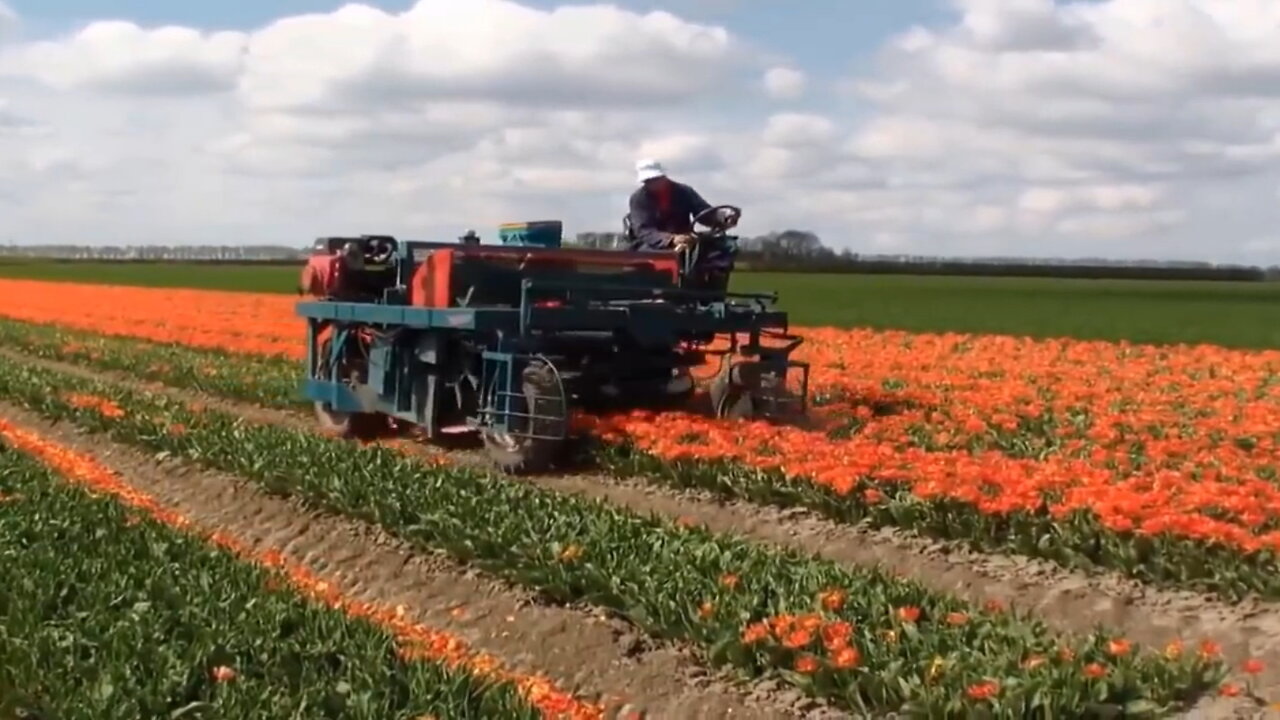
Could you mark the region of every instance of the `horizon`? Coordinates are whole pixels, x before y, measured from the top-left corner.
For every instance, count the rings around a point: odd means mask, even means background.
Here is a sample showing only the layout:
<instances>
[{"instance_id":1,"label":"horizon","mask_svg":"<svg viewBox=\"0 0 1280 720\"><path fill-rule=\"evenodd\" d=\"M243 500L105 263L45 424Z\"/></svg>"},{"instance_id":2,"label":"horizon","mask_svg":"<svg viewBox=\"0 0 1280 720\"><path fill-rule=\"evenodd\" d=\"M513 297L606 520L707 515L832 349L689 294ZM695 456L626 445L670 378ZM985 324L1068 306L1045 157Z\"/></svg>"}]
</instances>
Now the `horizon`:
<instances>
[{"instance_id":1,"label":"horizon","mask_svg":"<svg viewBox=\"0 0 1280 720\"><path fill-rule=\"evenodd\" d=\"M849 250L859 260L883 261L887 260L923 264L934 262L985 264L1011 264L1022 263L1051 266L1057 264L1065 266L1094 264L1109 266L1131 265L1152 267L1198 265L1223 268L1232 267L1272 271L1280 270L1280 261L1272 264L1257 264L1210 261L1180 258L1161 259L1152 257L1115 258L1101 256L949 255L945 256L910 253L868 253ZM171 244L155 243L139 245L105 243L101 245L36 243L28 244L8 242L0 245L0 258L15 249L41 250L88 250L103 251L109 249L125 251L148 250L225 250L230 249L285 252L305 254L311 250L310 245L287 245L275 243L235 244ZM30 255L32 259L56 258L52 256ZM838 254L845 250L823 245ZM565 243L571 246L581 238L575 238ZM482 244L497 244L493 241L482 239ZM418 237L407 241L424 241Z\"/></svg>"},{"instance_id":2,"label":"horizon","mask_svg":"<svg viewBox=\"0 0 1280 720\"><path fill-rule=\"evenodd\" d=\"M449 237L533 217L560 217L568 234L616 230L626 209L636 158L653 155L712 202L742 205L744 236L792 227L815 232L832 248L865 254L981 257L1157 259L1266 267L1280 263L1280 69L1280 6L1260 0L914 0L869 4L814 0L801 13L757 0L693 0L680 6L634 0L608 5L563 4L545 0L400 0L362 4L302 0L198 6L135 0L0 0L0 238L73 244L87 237L131 238L141 243L270 244L271 238L386 232L399 236Z\"/></svg>"}]
</instances>

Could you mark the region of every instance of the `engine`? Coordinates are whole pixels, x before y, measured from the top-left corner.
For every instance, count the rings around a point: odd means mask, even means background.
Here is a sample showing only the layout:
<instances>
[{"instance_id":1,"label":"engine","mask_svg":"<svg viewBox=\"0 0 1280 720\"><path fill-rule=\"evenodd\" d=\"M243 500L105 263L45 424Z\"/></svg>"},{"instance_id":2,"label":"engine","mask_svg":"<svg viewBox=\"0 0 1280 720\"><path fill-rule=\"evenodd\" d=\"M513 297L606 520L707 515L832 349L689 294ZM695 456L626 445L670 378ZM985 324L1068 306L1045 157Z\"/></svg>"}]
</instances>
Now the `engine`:
<instances>
[{"instance_id":1,"label":"engine","mask_svg":"<svg viewBox=\"0 0 1280 720\"><path fill-rule=\"evenodd\" d=\"M384 289L394 282L394 269L388 263L397 248L394 238L375 236L364 236L359 238L319 238L302 271L298 290L299 294L313 297L356 301L378 298Z\"/></svg>"}]
</instances>

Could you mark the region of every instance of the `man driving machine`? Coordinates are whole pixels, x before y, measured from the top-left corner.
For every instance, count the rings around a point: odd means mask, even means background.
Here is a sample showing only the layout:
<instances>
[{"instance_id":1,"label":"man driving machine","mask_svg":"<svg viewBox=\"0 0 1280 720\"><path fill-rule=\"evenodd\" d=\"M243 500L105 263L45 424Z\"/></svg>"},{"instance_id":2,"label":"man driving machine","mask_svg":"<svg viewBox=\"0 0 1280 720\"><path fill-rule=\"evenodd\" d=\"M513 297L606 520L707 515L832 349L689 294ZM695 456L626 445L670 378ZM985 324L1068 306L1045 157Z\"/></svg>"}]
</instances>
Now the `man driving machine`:
<instances>
[{"instance_id":1,"label":"man driving machine","mask_svg":"<svg viewBox=\"0 0 1280 720\"><path fill-rule=\"evenodd\" d=\"M632 250L670 250L686 247L694 241L693 219L712 207L698 192L688 185L674 181L668 177L661 163L651 158L636 162L637 181L642 185L630 196L630 224L635 237Z\"/></svg>"},{"instance_id":2,"label":"man driving machine","mask_svg":"<svg viewBox=\"0 0 1280 720\"><path fill-rule=\"evenodd\" d=\"M726 228L736 224L738 210L723 206L708 214L714 208L690 186L670 179L659 161L644 158L636 163L637 180L642 184L630 197L629 230L633 238L630 249L634 251L686 251L698 242L699 237L694 231L695 220L705 224L713 224ZM696 285L708 289L726 290L732 258L719 248L700 248L695 265Z\"/></svg>"}]
</instances>

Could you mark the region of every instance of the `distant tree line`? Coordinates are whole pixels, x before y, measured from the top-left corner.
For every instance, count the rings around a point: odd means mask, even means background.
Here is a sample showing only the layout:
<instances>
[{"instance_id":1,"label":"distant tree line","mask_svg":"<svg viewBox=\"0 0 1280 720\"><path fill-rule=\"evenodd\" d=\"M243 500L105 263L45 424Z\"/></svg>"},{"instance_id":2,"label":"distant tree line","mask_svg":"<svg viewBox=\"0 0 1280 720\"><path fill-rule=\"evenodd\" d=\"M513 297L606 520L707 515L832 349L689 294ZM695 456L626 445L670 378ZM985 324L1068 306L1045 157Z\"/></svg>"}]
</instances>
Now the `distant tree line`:
<instances>
[{"instance_id":1,"label":"distant tree line","mask_svg":"<svg viewBox=\"0 0 1280 720\"><path fill-rule=\"evenodd\" d=\"M159 245L132 246L36 245L0 245L0 257L16 257L49 260L137 261L151 262L196 261L258 262L269 261L301 261L307 253L306 249L269 245L240 245L234 246L188 245L173 246Z\"/></svg>"},{"instance_id":2,"label":"distant tree line","mask_svg":"<svg viewBox=\"0 0 1280 720\"><path fill-rule=\"evenodd\" d=\"M900 254L860 254L848 249L837 251L826 246L815 233L799 230L785 230L752 237L741 237L738 269L747 271L778 272L893 274L1121 279L1255 281L1280 280L1280 268L1183 261L1083 259L1044 259L1009 257L979 258L953 258ZM584 247L621 249L627 245L622 233L579 233L572 244Z\"/></svg>"},{"instance_id":3,"label":"distant tree line","mask_svg":"<svg viewBox=\"0 0 1280 720\"><path fill-rule=\"evenodd\" d=\"M1029 277L1249 281L1280 281L1280 266L1264 267L1184 261L1081 259L1044 259L1009 257L977 258L949 258L917 255L861 254L848 249L837 251L826 246L815 233L801 230L786 230L740 239L739 269L745 271ZM157 262L204 262L214 264L301 264L311 248L261 245L251 246L140 246L0 245L0 257L70 261ZM616 232L584 232L565 242L570 246L604 249L624 249L627 245L624 235Z\"/></svg>"}]
</instances>

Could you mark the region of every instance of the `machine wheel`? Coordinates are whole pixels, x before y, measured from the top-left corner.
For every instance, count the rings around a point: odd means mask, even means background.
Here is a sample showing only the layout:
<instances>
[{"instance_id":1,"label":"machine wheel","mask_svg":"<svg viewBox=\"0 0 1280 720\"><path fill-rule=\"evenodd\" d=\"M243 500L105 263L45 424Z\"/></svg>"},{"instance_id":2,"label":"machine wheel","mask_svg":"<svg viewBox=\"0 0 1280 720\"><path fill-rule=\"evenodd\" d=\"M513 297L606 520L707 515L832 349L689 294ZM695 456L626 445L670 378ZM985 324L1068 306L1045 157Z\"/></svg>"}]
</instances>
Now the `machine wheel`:
<instances>
[{"instance_id":1,"label":"machine wheel","mask_svg":"<svg viewBox=\"0 0 1280 720\"><path fill-rule=\"evenodd\" d=\"M711 384L709 391L713 412L717 418L734 419L751 419L754 415L754 399L750 391L734 383L726 376L718 376Z\"/></svg>"},{"instance_id":2,"label":"machine wheel","mask_svg":"<svg viewBox=\"0 0 1280 720\"><path fill-rule=\"evenodd\" d=\"M369 440L374 439L387 427L384 417L376 413L351 413L334 410L329 403L318 401L313 403L318 426L322 434L347 439ZM361 382L360 368L351 366L349 362L344 362L343 375L353 384ZM331 336L320 343L319 350L321 357L328 358L332 340ZM328 370L323 363L320 368L321 374L327 374Z\"/></svg>"},{"instance_id":3,"label":"machine wheel","mask_svg":"<svg viewBox=\"0 0 1280 720\"><path fill-rule=\"evenodd\" d=\"M753 413L752 397L741 384L734 382L732 371L733 365L731 357L726 355L721 357L721 365L707 389L713 415L718 418L739 419L749 419Z\"/></svg>"},{"instance_id":4,"label":"machine wheel","mask_svg":"<svg viewBox=\"0 0 1280 720\"><path fill-rule=\"evenodd\" d=\"M642 406L661 411L686 409L697 394L698 383L687 369L672 375L670 379L654 381L651 386L646 385L634 401L628 403L632 406Z\"/></svg>"},{"instance_id":5,"label":"machine wheel","mask_svg":"<svg viewBox=\"0 0 1280 720\"><path fill-rule=\"evenodd\" d=\"M334 411L328 403L314 402L314 408L321 434L348 439L368 440L377 438L387 427L383 417L375 413L351 413Z\"/></svg>"},{"instance_id":6,"label":"machine wheel","mask_svg":"<svg viewBox=\"0 0 1280 720\"><path fill-rule=\"evenodd\" d=\"M529 364L521 374L521 394L511 399L513 412L547 416L553 419L512 418L509 424L518 432L531 433L543 436L538 438L525 437L493 428L485 428L480 432L490 459L501 471L514 474L538 472L548 468L563 445L567 415L561 384L553 368L545 362L536 361Z\"/></svg>"},{"instance_id":7,"label":"machine wheel","mask_svg":"<svg viewBox=\"0 0 1280 720\"><path fill-rule=\"evenodd\" d=\"M774 372L751 373L749 377L739 377L735 379L732 369L732 363L726 359L725 363L708 388L713 412L717 418L750 420L756 416L758 411L767 412L770 403L759 399L782 391L780 387L782 380Z\"/></svg>"}]
</instances>

